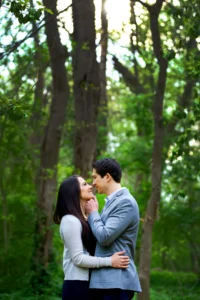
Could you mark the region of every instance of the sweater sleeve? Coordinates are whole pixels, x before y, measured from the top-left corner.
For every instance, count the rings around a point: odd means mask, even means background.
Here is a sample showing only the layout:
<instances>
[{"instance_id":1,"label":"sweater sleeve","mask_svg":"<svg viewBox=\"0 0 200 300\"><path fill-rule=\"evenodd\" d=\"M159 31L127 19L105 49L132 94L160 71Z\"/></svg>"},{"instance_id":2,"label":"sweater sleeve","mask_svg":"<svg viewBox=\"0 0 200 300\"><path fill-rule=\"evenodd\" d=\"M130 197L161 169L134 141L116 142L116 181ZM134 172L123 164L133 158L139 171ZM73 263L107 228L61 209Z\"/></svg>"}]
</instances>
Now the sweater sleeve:
<instances>
[{"instance_id":1,"label":"sweater sleeve","mask_svg":"<svg viewBox=\"0 0 200 300\"><path fill-rule=\"evenodd\" d=\"M87 268L111 267L112 267L111 257L97 257L89 256L89 254L85 254L84 252L81 234L82 232L82 227L81 223L77 217L71 215L67 215L62 218L60 230L61 236L64 242L65 246L68 250L69 255L75 265L80 267Z\"/></svg>"}]
</instances>

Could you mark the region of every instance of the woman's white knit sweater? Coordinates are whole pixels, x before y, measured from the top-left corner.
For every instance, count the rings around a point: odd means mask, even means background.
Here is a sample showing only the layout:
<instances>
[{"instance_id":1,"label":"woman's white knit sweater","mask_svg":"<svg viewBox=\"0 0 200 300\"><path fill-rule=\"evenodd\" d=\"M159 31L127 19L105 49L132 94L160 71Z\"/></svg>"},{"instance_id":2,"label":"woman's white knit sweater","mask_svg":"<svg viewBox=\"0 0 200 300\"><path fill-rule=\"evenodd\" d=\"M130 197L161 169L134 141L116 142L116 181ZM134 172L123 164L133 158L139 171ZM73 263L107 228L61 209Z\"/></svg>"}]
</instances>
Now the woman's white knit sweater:
<instances>
[{"instance_id":1,"label":"woman's white knit sweater","mask_svg":"<svg viewBox=\"0 0 200 300\"><path fill-rule=\"evenodd\" d=\"M90 256L88 252L84 248L81 237L82 231L82 226L80 220L76 217L72 215L66 215L61 219L60 230L60 234L62 239L64 243L63 264L64 276L65 274L64 280L89 280L89 268L112 267L111 257L96 257Z\"/></svg>"}]
</instances>

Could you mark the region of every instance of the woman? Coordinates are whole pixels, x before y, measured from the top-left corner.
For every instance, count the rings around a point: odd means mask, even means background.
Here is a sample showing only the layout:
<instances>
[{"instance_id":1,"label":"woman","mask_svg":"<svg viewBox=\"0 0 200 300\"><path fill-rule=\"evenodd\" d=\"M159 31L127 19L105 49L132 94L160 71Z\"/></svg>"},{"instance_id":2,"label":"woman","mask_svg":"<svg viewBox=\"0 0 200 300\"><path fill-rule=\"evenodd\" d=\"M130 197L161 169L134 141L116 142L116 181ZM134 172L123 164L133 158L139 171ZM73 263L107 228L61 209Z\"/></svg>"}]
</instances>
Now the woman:
<instances>
[{"instance_id":1,"label":"woman","mask_svg":"<svg viewBox=\"0 0 200 300\"><path fill-rule=\"evenodd\" d=\"M89 256L94 254L95 245L95 241L90 228L87 222L87 217L85 214L85 203L92 198L94 198L92 191L92 186L86 183L84 179L78 176L71 176L63 182L60 186L58 194L56 207L54 215L54 221L56 224L60 224L60 234L64 244L63 266L64 274L64 281L62 295L62 300L71 300L69 299L78 300L89 300L89 268L109 267L120 268L128 268L129 260L128 256L123 256L124 251L115 253L110 257L95 257Z\"/></svg>"}]
</instances>

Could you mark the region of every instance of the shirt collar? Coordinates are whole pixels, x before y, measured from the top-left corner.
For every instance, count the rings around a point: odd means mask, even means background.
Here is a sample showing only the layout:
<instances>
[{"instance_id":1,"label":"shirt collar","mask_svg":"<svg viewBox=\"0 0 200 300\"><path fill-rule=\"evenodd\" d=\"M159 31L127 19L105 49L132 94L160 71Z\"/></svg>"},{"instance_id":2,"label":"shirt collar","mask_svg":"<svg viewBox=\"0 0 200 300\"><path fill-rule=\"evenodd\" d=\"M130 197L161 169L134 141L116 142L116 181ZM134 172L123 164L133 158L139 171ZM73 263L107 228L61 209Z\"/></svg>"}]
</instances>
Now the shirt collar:
<instances>
[{"instance_id":1,"label":"shirt collar","mask_svg":"<svg viewBox=\"0 0 200 300\"><path fill-rule=\"evenodd\" d=\"M121 190L125 189L125 187L123 187L115 191L105 198L105 201L106 203L112 199L115 195L115 193L116 195L118 191L119 192Z\"/></svg>"}]
</instances>

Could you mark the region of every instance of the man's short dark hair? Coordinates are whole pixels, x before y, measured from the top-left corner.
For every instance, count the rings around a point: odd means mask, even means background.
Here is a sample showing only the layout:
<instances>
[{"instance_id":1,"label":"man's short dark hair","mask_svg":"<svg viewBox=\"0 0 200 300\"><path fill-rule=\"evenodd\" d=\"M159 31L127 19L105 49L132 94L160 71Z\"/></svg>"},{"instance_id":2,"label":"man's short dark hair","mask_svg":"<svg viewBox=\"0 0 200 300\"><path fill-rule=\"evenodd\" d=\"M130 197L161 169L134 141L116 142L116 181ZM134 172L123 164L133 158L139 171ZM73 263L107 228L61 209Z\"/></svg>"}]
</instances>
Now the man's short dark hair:
<instances>
[{"instance_id":1,"label":"man's short dark hair","mask_svg":"<svg viewBox=\"0 0 200 300\"><path fill-rule=\"evenodd\" d=\"M103 177L108 173L111 175L115 182L120 183L122 175L122 171L120 166L114 159L110 158L105 158L98 160L92 164L93 167L100 176Z\"/></svg>"}]
</instances>

